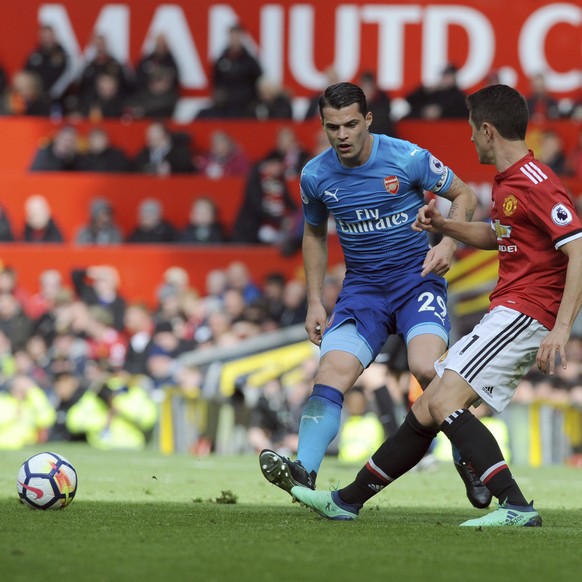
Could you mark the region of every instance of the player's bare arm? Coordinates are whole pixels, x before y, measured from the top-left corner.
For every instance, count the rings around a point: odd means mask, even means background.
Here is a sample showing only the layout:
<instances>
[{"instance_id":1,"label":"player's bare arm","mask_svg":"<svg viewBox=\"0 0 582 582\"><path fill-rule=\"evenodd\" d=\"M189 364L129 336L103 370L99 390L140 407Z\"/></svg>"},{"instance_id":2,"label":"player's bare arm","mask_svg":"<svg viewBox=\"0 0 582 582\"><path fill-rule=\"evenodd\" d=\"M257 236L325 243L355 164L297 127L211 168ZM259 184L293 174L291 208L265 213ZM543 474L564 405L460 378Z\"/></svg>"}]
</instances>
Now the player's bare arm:
<instances>
[{"instance_id":1,"label":"player's bare arm","mask_svg":"<svg viewBox=\"0 0 582 582\"><path fill-rule=\"evenodd\" d=\"M536 360L538 368L544 372L554 375L556 356L559 352L563 368L566 368L567 363L566 359L565 346L569 338L572 325L582 305L582 237L564 245L560 250L569 257L563 296L554 327L541 343Z\"/></svg>"},{"instance_id":2,"label":"player's bare arm","mask_svg":"<svg viewBox=\"0 0 582 582\"><path fill-rule=\"evenodd\" d=\"M488 250L493 250L498 248L496 236L490 225L484 222L469 222L453 220L443 217L436 207L436 202L433 200L421 208L412 227L414 230L438 233L449 236L459 241L479 249Z\"/></svg>"},{"instance_id":3,"label":"player's bare arm","mask_svg":"<svg viewBox=\"0 0 582 582\"><path fill-rule=\"evenodd\" d=\"M308 307L305 326L311 342L316 345L320 345L323 330L326 322L327 314L322 302L322 292L324 279L327 267L327 223L313 227L305 221L302 248L307 290Z\"/></svg>"},{"instance_id":4,"label":"player's bare arm","mask_svg":"<svg viewBox=\"0 0 582 582\"><path fill-rule=\"evenodd\" d=\"M451 206L447 217L452 220L465 221L470 222L477 205L477 197L472 189L456 176L454 176L451 186L447 192L442 196L451 201ZM422 277L432 272L440 276L444 276L451 266L454 254L458 241L450 236L444 236L441 241L428 252L423 264Z\"/></svg>"},{"instance_id":5,"label":"player's bare arm","mask_svg":"<svg viewBox=\"0 0 582 582\"><path fill-rule=\"evenodd\" d=\"M478 202L475 192L465 183L455 175L448 191L441 195L452 202L448 215L448 219L453 220L469 222L471 221Z\"/></svg>"}]
</instances>

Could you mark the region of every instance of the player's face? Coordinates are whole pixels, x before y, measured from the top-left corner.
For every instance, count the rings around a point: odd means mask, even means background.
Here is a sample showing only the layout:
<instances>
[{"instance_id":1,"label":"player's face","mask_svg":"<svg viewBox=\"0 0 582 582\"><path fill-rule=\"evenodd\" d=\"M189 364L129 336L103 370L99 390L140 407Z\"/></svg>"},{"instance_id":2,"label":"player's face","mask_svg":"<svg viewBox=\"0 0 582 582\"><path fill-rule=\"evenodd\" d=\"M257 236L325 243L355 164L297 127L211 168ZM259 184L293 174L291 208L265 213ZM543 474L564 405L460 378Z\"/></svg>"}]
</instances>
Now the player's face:
<instances>
[{"instance_id":1,"label":"player's face","mask_svg":"<svg viewBox=\"0 0 582 582\"><path fill-rule=\"evenodd\" d=\"M492 152L490 147L490 143L485 133L483 124L480 128L477 128L471 117L469 117L469 123L472 130L471 140L475 145L478 156L479 162L483 164L493 164L495 161L492 156Z\"/></svg>"},{"instance_id":2,"label":"player's face","mask_svg":"<svg viewBox=\"0 0 582 582\"><path fill-rule=\"evenodd\" d=\"M330 144L337 154L342 165L349 167L359 166L366 162L370 155L372 147L372 138L369 132L369 127L372 121L372 115L369 111L365 117L359 110L358 104L355 103L340 109L335 109L331 107L323 107L323 112L322 124Z\"/></svg>"}]
</instances>

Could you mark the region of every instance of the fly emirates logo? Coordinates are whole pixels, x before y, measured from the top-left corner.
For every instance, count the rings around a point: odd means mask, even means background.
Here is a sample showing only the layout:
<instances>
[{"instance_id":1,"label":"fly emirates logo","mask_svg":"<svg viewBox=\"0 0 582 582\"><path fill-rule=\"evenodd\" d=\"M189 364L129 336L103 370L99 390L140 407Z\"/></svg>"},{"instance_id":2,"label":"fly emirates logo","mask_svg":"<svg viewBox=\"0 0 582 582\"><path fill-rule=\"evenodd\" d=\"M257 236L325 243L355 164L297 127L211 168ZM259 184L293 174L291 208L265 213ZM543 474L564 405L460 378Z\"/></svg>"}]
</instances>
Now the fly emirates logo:
<instances>
[{"instance_id":1,"label":"fly emirates logo","mask_svg":"<svg viewBox=\"0 0 582 582\"><path fill-rule=\"evenodd\" d=\"M409 217L406 212L402 212L387 216L380 217L380 209L360 209L355 211L356 218L356 222L350 222L340 219L337 220L337 226L340 231L344 233L352 233L352 234L373 232L387 229L399 226L406 223Z\"/></svg>"}]
</instances>

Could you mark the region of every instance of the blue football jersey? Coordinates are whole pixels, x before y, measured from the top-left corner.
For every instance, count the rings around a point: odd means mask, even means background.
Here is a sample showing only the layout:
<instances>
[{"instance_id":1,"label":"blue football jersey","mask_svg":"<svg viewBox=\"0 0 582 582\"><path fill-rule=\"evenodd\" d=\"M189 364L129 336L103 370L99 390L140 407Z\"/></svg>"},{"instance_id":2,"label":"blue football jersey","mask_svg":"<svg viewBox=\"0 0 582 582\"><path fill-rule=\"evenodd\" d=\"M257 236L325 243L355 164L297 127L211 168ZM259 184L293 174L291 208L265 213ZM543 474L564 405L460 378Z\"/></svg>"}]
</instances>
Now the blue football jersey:
<instances>
[{"instance_id":1,"label":"blue football jersey","mask_svg":"<svg viewBox=\"0 0 582 582\"><path fill-rule=\"evenodd\" d=\"M354 168L342 166L333 148L328 149L308 162L302 172L300 182L304 216L307 223L316 226L327 222L330 212L333 216L348 269L371 271L381 271L398 267L410 267L412 262L421 265L428 248L428 237L426 233L413 231L411 227L423 202L425 189L440 195L448 190L454 177L453 172L428 151L410 142L383 135L373 134L373 145L371 155L363 165Z\"/></svg>"}]
</instances>

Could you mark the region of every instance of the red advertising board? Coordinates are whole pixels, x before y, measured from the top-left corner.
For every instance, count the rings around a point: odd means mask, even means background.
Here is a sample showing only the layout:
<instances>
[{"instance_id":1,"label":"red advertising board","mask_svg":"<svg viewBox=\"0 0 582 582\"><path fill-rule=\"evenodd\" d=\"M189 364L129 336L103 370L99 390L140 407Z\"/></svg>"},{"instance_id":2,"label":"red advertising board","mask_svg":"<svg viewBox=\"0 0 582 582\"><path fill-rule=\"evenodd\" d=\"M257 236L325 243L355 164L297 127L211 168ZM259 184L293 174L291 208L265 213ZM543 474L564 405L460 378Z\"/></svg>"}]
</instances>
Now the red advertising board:
<instances>
[{"instance_id":1,"label":"red advertising board","mask_svg":"<svg viewBox=\"0 0 582 582\"><path fill-rule=\"evenodd\" d=\"M209 96L211 88L211 62L224 46L228 27L238 20L246 27L249 39L267 74L291 90L295 97L311 95L326 85L325 70L333 66L342 80L355 80L364 69L376 72L380 85L396 96L401 96L419 84L434 82L446 62L453 62L459 69L459 83L467 91L481 86L492 69L501 70L503 80L528 93L528 78L538 72L544 72L549 90L558 97L578 97L582 83L582 7L580 0L560 2L489 0L438 0L389 2L324 0L309 3L290 0L239 0L216 3L208 0L127 0L123 2L96 0L91 2L23 0L19 2L3 2L0 24L0 62L10 74L18 69L35 44L39 21L53 25L77 68L82 66L82 58L95 31L105 34L114 54L129 63L135 63L159 32L165 33L178 60L184 92L195 97Z\"/></svg>"}]
</instances>

